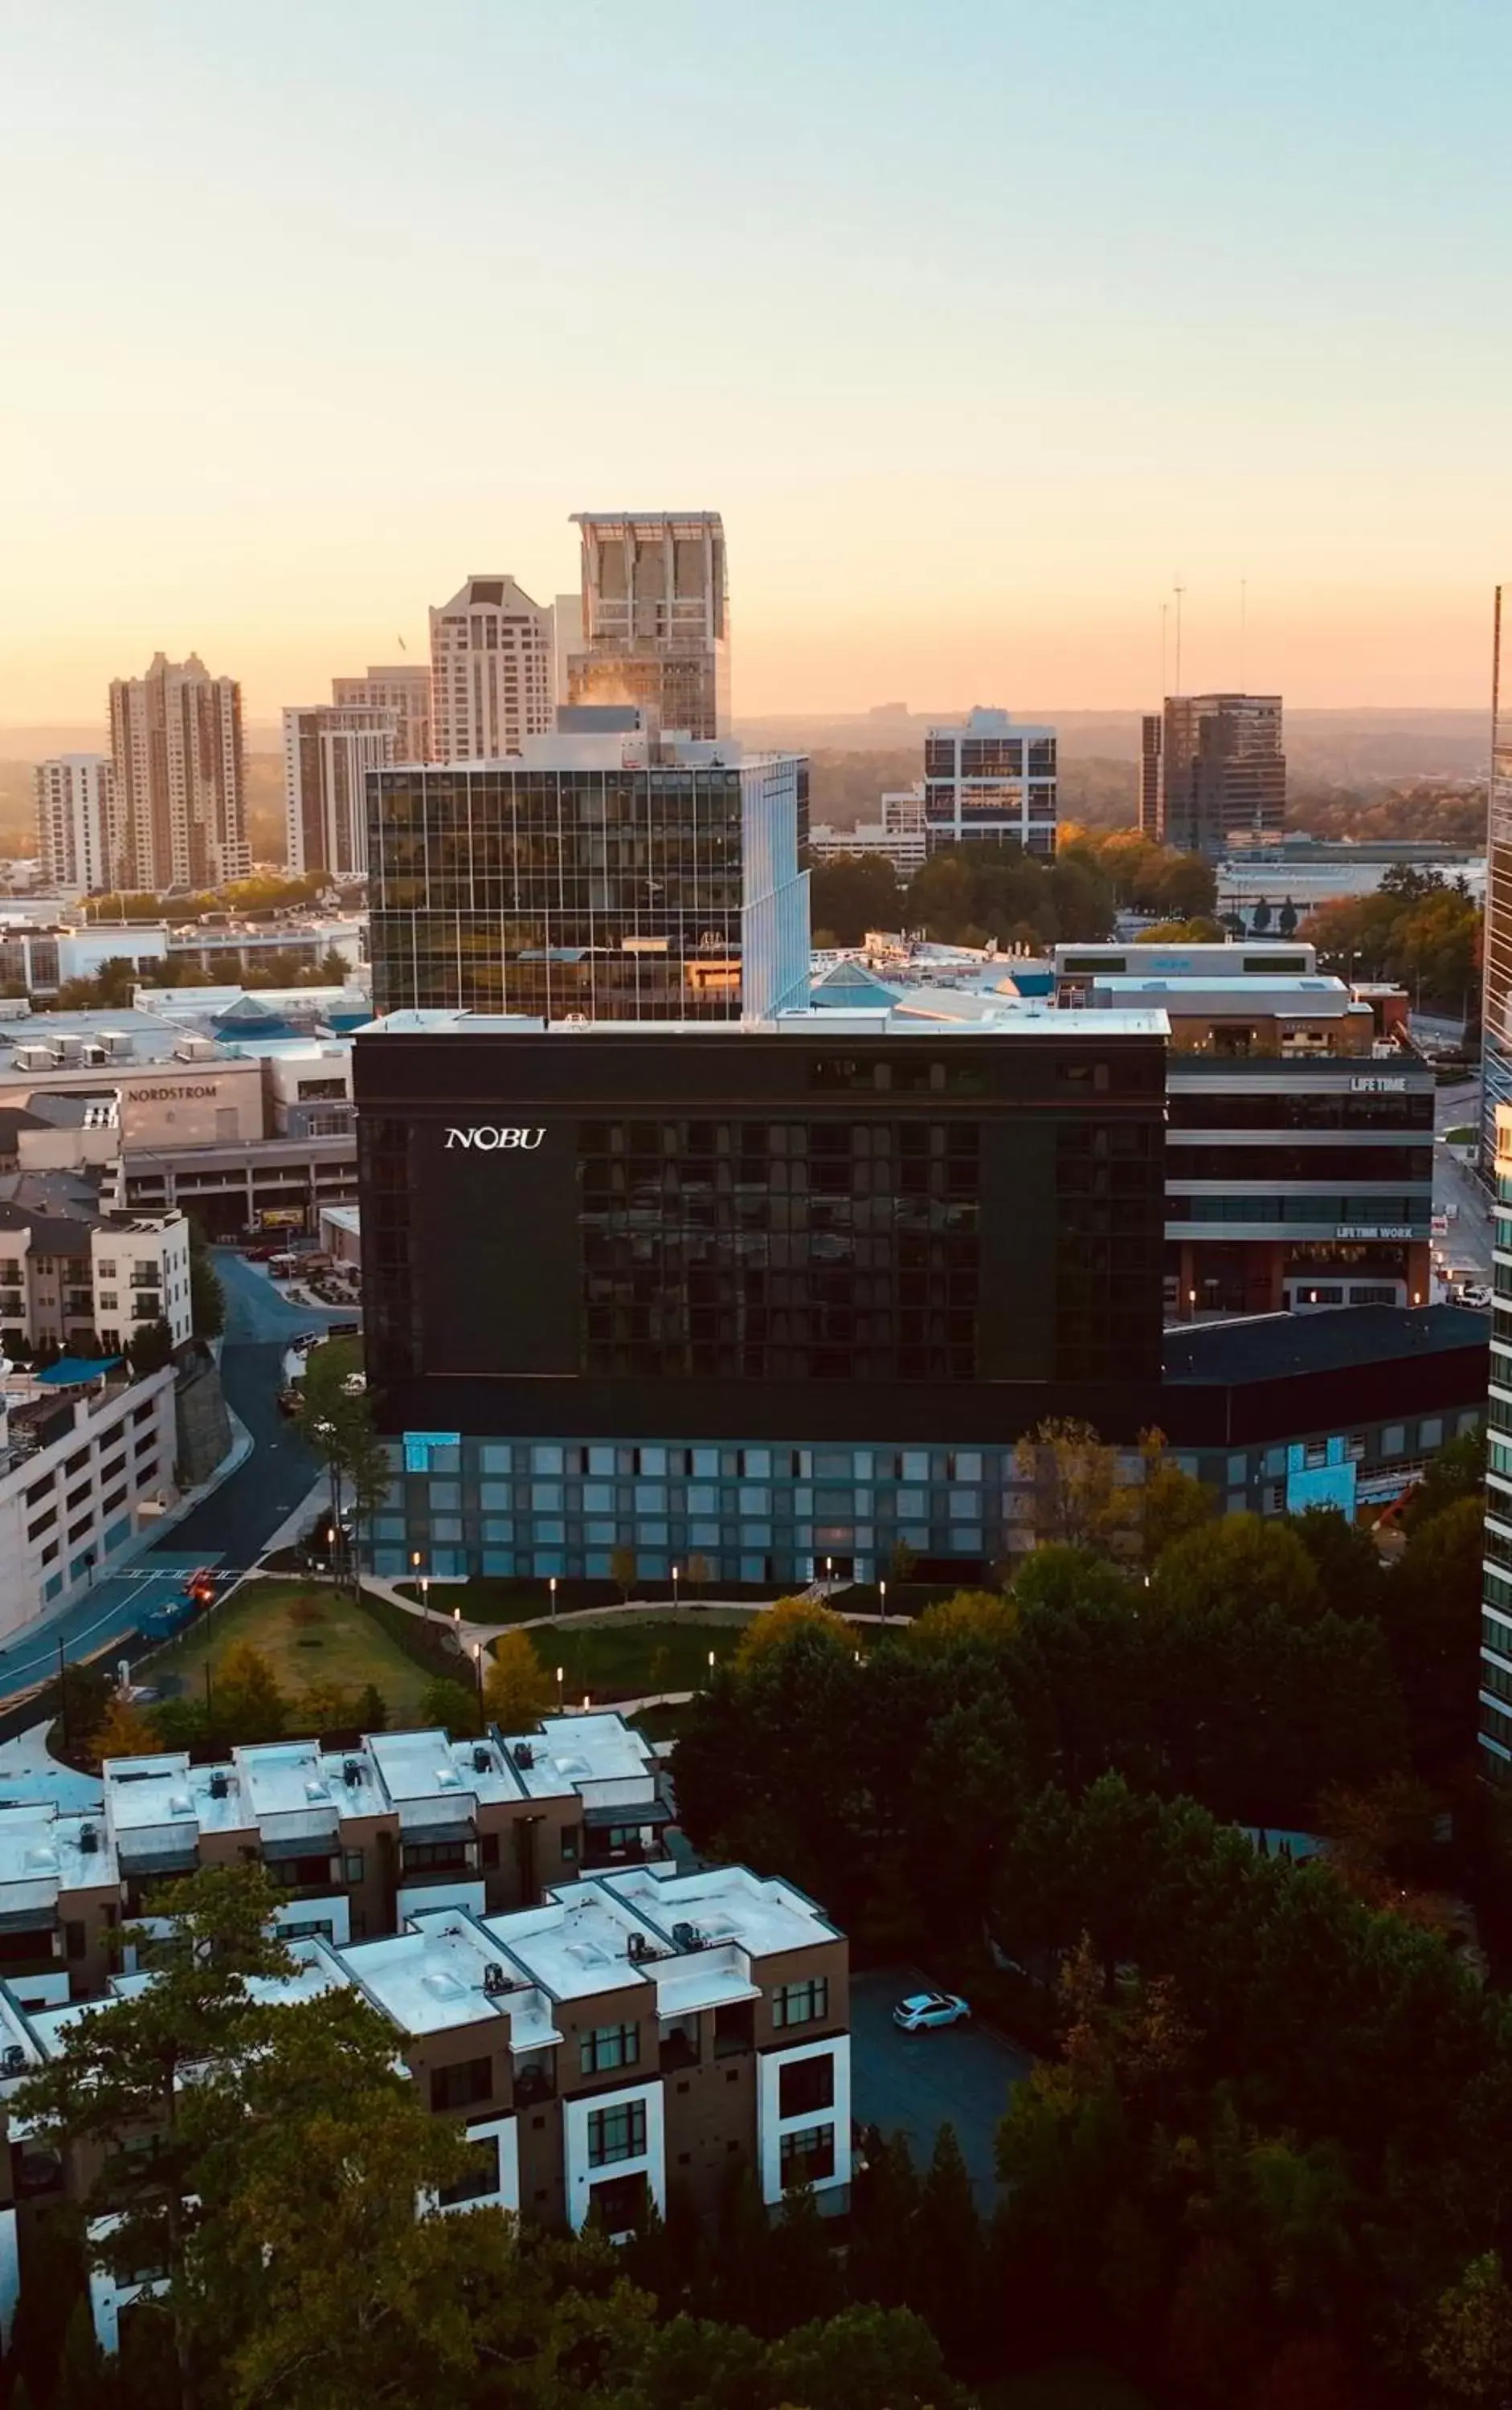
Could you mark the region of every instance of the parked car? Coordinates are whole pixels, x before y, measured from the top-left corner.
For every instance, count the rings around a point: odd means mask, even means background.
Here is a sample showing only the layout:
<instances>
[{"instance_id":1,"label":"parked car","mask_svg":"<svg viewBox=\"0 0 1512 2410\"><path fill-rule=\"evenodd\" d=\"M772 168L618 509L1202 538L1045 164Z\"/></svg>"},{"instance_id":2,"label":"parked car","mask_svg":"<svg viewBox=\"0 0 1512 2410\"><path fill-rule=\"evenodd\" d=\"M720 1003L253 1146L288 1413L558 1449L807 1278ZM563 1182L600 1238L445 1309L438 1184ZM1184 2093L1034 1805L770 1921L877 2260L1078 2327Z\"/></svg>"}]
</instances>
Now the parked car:
<instances>
[{"instance_id":1,"label":"parked car","mask_svg":"<svg viewBox=\"0 0 1512 2410\"><path fill-rule=\"evenodd\" d=\"M1490 1310L1493 1302L1493 1294L1490 1287L1480 1283L1469 1282L1462 1285L1459 1290L1458 1300L1463 1307L1478 1310Z\"/></svg>"},{"instance_id":2,"label":"parked car","mask_svg":"<svg viewBox=\"0 0 1512 2410\"><path fill-rule=\"evenodd\" d=\"M970 2017L969 2004L961 1996L936 1992L927 1992L909 1996L895 2005L893 2013L894 2024L906 2032L916 2032L952 2025Z\"/></svg>"}]
</instances>

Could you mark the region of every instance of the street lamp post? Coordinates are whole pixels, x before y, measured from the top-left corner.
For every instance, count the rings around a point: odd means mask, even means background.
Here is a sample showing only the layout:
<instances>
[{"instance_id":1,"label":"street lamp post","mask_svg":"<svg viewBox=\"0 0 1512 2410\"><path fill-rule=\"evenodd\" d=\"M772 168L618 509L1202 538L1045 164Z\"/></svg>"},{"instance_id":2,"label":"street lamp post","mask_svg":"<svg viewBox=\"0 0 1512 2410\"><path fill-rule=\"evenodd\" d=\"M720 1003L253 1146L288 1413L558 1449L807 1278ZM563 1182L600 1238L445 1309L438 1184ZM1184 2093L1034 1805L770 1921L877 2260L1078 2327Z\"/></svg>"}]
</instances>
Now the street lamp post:
<instances>
[{"instance_id":1,"label":"street lamp post","mask_svg":"<svg viewBox=\"0 0 1512 2410\"><path fill-rule=\"evenodd\" d=\"M557 1575L551 1575L548 1583L549 1592L549 1608L551 1619L555 1619L557 1611L557 1601L558 1580Z\"/></svg>"},{"instance_id":2,"label":"street lamp post","mask_svg":"<svg viewBox=\"0 0 1512 2410\"><path fill-rule=\"evenodd\" d=\"M558 1712L561 1714L563 1703L564 1666L559 1664L556 1670L556 1677L558 1691Z\"/></svg>"},{"instance_id":3,"label":"street lamp post","mask_svg":"<svg viewBox=\"0 0 1512 2410\"><path fill-rule=\"evenodd\" d=\"M881 1620L885 1622L887 1615L887 1583L885 1577L880 1580L879 1586Z\"/></svg>"},{"instance_id":4,"label":"street lamp post","mask_svg":"<svg viewBox=\"0 0 1512 2410\"><path fill-rule=\"evenodd\" d=\"M472 1652L474 1667L475 1680L478 1699L481 1706L484 1695L484 1684L481 1660L482 1656L482 1643L474 1640L472 1645Z\"/></svg>"},{"instance_id":5,"label":"street lamp post","mask_svg":"<svg viewBox=\"0 0 1512 2410\"><path fill-rule=\"evenodd\" d=\"M825 1572L826 1585L831 1587L833 1580L833 1559L830 1555L825 1558Z\"/></svg>"},{"instance_id":6,"label":"street lamp post","mask_svg":"<svg viewBox=\"0 0 1512 2410\"><path fill-rule=\"evenodd\" d=\"M671 1569L671 1575L673 1587L675 1612L678 1604L678 1593L679 1567L675 1562Z\"/></svg>"},{"instance_id":7,"label":"street lamp post","mask_svg":"<svg viewBox=\"0 0 1512 2410\"><path fill-rule=\"evenodd\" d=\"M712 1677L716 1663L716 1652L711 1648L707 1655L707 1664L710 1677Z\"/></svg>"}]
</instances>

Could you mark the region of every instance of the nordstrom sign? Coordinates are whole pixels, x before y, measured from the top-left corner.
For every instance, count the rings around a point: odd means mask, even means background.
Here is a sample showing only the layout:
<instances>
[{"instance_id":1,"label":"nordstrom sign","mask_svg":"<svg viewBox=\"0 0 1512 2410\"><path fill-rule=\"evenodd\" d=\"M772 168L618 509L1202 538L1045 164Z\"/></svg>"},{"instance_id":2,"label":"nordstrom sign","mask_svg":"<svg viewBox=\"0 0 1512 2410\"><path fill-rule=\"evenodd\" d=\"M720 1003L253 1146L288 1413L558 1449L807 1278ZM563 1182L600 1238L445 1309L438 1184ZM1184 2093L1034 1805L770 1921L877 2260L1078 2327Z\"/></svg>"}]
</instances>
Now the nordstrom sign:
<instances>
[{"instance_id":1,"label":"nordstrom sign","mask_svg":"<svg viewBox=\"0 0 1512 2410\"><path fill-rule=\"evenodd\" d=\"M478 1151L512 1150L531 1151L540 1146L545 1135L544 1127L472 1125L464 1127L448 1126L443 1146L447 1152L455 1147Z\"/></svg>"}]
</instances>

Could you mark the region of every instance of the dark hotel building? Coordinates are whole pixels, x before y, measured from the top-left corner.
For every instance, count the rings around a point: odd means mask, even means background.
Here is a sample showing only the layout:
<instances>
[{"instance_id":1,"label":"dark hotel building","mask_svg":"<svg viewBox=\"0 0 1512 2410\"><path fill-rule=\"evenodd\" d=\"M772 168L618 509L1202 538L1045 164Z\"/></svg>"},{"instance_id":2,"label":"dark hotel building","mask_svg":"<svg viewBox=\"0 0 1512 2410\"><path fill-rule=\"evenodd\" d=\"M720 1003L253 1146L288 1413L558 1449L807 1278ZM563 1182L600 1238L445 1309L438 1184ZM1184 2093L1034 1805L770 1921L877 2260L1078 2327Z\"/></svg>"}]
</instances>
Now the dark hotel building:
<instances>
[{"instance_id":1,"label":"dark hotel building","mask_svg":"<svg viewBox=\"0 0 1512 2410\"><path fill-rule=\"evenodd\" d=\"M1164 1197L1164 1015L1013 1011L973 1032L885 1010L783 1014L761 1029L541 1026L455 1014L400 1014L356 1041L369 1380L402 1486L372 1530L375 1566L400 1573L417 1550L430 1573L603 1575L619 1546L651 1577L697 1557L723 1577L791 1583L819 1571L884 1573L895 1544L964 1570L1009 1552L1014 1442L1045 1415L1073 1415L1129 1439L1158 1413Z\"/></svg>"},{"instance_id":2,"label":"dark hotel building","mask_svg":"<svg viewBox=\"0 0 1512 2410\"><path fill-rule=\"evenodd\" d=\"M368 850L374 1005L379 1013L415 1008L525 1015L545 1020L731 1020L784 1009L806 998L808 969L807 874L798 868L807 823L807 763L796 756L746 755L735 741L663 737L637 708L564 710L556 735L526 739L522 754L502 761L375 770L368 777Z\"/></svg>"}]
</instances>

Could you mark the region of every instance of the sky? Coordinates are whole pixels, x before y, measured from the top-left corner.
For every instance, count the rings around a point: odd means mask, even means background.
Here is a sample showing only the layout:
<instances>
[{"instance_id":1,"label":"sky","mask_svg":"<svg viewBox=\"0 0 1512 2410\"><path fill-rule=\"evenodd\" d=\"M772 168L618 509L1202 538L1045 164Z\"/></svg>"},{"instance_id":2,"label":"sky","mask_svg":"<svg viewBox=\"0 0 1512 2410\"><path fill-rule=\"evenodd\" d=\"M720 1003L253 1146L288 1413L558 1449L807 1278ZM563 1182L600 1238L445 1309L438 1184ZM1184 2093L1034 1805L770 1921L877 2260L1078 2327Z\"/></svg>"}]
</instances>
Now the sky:
<instances>
[{"instance_id":1,"label":"sky","mask_svg":"<svg viewBox=\"0 0 1512 2410\"><path fill-rule=\"evenodd\" d=\"M1505 306L1512 193L1512 8L1487 0L75 0L51 10L0 4L0 725L102 718L108 679L191 650L241 680L249 717L327 696L330 675L427 650L427 612L472 573L510 572L540 601L576 586L576 508L719 508L728 530L736 714L982 703L1064 709L1147 706L1174 674L1173 587L1182 585L1184 686L1246 684L1306 705L1485 704L1492 584L1511 574L1512 324Z\"/></svg>"}]
</instances>

